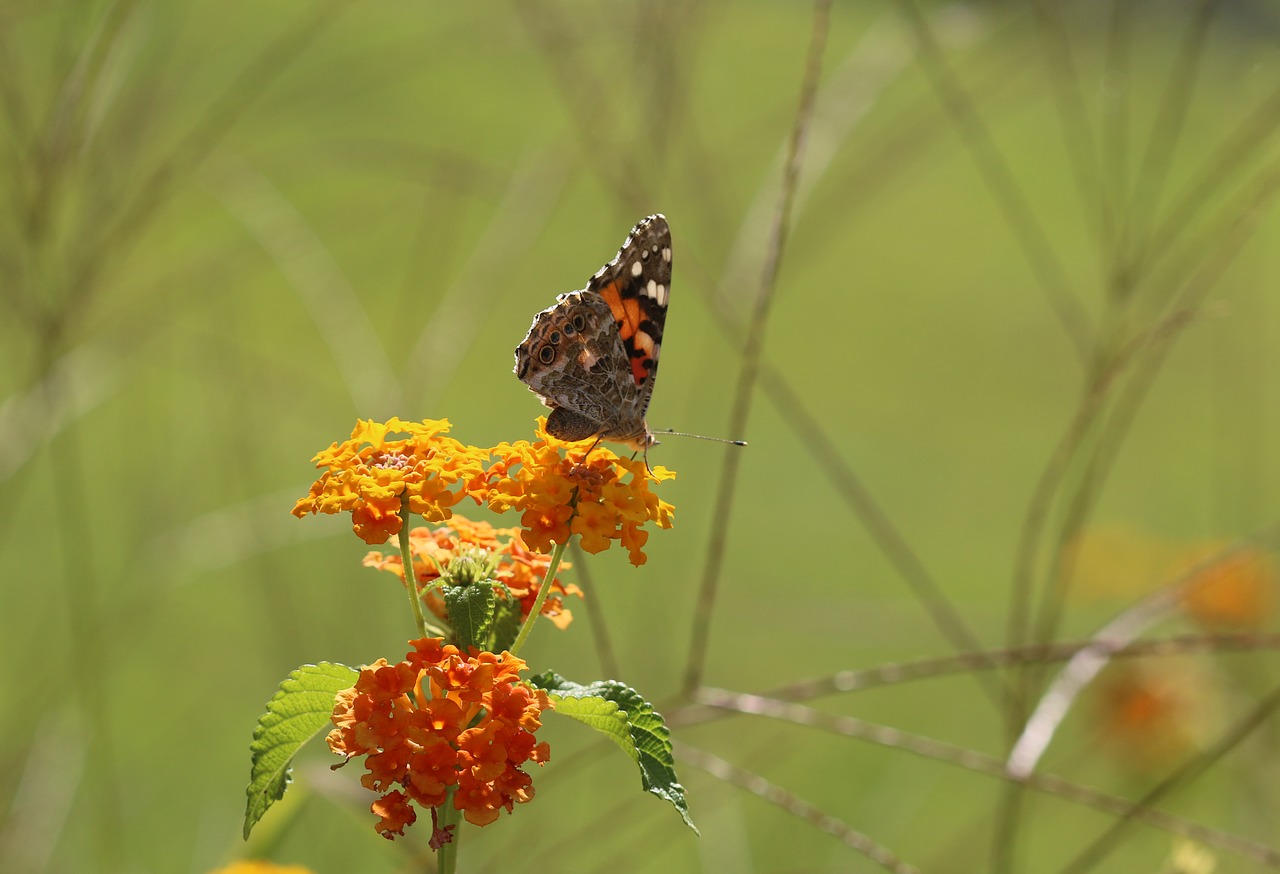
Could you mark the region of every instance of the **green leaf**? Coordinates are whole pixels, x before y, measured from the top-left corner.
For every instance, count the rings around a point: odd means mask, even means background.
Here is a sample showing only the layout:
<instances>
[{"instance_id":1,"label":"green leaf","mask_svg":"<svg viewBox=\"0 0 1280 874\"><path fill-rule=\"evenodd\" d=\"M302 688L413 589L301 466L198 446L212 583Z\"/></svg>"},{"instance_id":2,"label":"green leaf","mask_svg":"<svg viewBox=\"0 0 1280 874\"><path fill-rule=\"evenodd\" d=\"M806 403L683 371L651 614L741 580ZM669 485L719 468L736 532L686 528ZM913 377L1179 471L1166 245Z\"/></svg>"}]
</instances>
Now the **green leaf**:
<instances>
[{"instance_id":1,"label":"green leaf","mask_svg":"<svg viewBox=\"0 0 1280 874\"><path fill-rule=\"evenodd\" d=\"M669 731L663 719L639 693L625 684L615 680L598 681L586 686L572 683L551 670L530 679L534 686L545 690L556 703L556 712L581 722L608 736L638 764L644 790L671 803L691 829L698 832L689 815L683 787L677 780Z\"/></svg>"},{"instance_id":2,"label":"green leaf","mask_svg":"<svg viewBox=\"0 0 1280 874\"><path fill-rule=\"evenodd\" d=\"M291 762L298 749L314 735L329 726L336 694L354 685L359 671L343 665L323 662L317 665L304 665L291 673L268 703L266 712L259 718L251 746L251 780L246 790L247 800L243 836L247 839L252 829L271 806L282 797L291 779Z\"/></svg>"},{"instance_id":3,"label":"green leaf","mask_svg":"<svg viewBox=\"0 0 1280 874\"><path fill-rule=\"evenodd\" d=\"M522 622L520 601L503 586L496 603L493 622L490 632L490 644L487 648L490 652L500 653L510 649L518 635Z\"/></svg>"},{"instance_id":4,"label":"green leaf","mask_svg":"<svg viewBox=\"0 0 1280 874\"><path fill-rule=\"evenodd\" d=\"M485 581L469 585L445 586L442 592L451 625L455 633L458 645L464 652L470 647L487 649L487 637L493 618L496 596L492 584Z\"/></svg>"}]
</instances>

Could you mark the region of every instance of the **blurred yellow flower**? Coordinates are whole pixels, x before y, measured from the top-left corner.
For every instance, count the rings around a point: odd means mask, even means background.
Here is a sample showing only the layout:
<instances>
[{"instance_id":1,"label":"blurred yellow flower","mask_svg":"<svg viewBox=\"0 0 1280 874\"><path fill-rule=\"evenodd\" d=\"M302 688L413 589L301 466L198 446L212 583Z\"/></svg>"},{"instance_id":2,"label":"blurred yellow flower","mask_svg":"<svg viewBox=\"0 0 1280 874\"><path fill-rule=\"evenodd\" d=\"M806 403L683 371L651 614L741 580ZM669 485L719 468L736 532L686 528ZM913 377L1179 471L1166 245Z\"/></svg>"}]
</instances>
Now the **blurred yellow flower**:
<instances>
[{"instance_id":1,"label":"blurred yellow flower","mask_svg":"<svg viewBox=\"0 0 1280 874\"><path fill-rule=\"evenodd\" d=\"M452 515L450 508L469 495L479 502L487 490L483 467L489 456L487 450L467 446L445 435L450 428L448 420L425 420L420 423L393 418L384 424L360 419L347 442L333 444L313 457L316 467L325 471L311 488L307 497L299 500L292 511L294 515L351 512L354 532L370 545L380 544L400 532L402 506L407 498L408 511L431 521L443 521Z\"/></svg>"},{"instance_id":2,"label":"blurred yellow flower","mask_svg":"<svg viewBox=\"0 0 1280 874\"><path fill-rule=\"evenodd\" d=\"M1167 569L1171 548L1163 541L1135 527L1121 523L1108 523L1091 527L1080 532L1064 551L1062 560L1065 567L1073 570L1073 579L1077 581L1071 591L1083 599L1130 597L1147 593L1162 581L1162 575Z\"/></svg>"}]
</instances>

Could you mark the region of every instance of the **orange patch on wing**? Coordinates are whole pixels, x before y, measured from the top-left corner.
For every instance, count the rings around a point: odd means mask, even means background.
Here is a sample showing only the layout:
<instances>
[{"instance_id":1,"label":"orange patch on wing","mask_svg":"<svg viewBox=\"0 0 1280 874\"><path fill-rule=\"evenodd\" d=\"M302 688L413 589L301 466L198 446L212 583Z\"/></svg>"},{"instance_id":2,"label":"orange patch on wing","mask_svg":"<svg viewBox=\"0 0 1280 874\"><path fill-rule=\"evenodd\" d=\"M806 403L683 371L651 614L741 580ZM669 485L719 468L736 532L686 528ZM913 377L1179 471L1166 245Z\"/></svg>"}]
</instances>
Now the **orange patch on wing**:
<instances>
[{"instance_id":1,"label":"orange patch on wing","mask_svg":"<svg viewBox=\"0 0 1280 874\"><path fill-rule=\"evenodd\" d=\"M626 299L622 298L619 281L615 281L601 289L599 293L609 306L615 320L618 324L621 337L625 341L629 340L636 334L642 319L642 314L638 300L634 298Z\"/></svg>"}]
</instances>

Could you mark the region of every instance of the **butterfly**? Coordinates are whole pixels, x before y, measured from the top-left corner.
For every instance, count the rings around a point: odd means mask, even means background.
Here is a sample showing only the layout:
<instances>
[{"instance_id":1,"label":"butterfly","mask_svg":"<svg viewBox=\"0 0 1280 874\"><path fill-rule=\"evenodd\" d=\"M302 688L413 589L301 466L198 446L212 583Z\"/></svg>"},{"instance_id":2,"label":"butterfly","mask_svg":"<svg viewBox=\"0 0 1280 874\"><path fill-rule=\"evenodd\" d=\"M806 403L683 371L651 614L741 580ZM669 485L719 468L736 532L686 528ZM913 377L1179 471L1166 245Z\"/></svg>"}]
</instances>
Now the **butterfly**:
<instances>
[{"instance_id":1,"label":"butterfly","mask_svg":"<svg viewBox=\"0 0 1280 874\"><path fill-rule=\"evenodd\" d=\"M558 295L554 305L536 314L524 340L516 347L514 374L551 409L545 426L548 433L567 442L595 438L620 443L642 452L657 442L645 419L657 372L670 289L672 254L670 230L664 216L656 213L638 221L615 257L591 277L584 289Z\"/></svg>"}]
</instances>

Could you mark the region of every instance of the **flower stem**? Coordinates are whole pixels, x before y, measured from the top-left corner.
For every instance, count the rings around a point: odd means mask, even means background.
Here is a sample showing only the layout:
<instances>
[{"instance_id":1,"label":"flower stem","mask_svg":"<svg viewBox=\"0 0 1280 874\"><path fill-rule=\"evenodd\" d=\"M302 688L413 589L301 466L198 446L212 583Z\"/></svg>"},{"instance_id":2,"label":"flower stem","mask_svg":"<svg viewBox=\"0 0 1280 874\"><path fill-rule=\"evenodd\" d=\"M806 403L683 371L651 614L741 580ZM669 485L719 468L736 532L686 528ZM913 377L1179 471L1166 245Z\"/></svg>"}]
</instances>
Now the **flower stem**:
<instances>
[{"instance_id":1,"label":"flower stem","mask_svg":"<svg viewBox=\"0 0 1280 874\"><path fill-rule=\"evenodd\" d=\"M404 573L404 579L415 621L421 639L427 637L427 628L417 587L417 581L410 546L407 502L402 500L402 522L398 538Z\"/></svg>"},{"instance_id":2,"label":"flower stem","mask_svg":"<svg viewBox=\"0 0 1280 874\"><path fill-rule=\"evenodd\" d=\"M556 544L533 606L528 616L525 620L514 643L510 649L510 653L514 656L518 655L520 650L530 633L534 623L539 615L543 606L551 591L553 581L567 544L567 539L565 543Z\"/></svg>"},{"instance_id":3,"label":"flower stem","mask_svg":"<svg viewBox=\"0 0 1280 874\"><path fill-rule=\"evenodd\" d=\"M441 846L437 853L437 874L454 874L458 855L458 845L460 838L461 822L460 812L454 807L453 802L456 787L452 786L447 789L444 803L439 809L439 825L442 829L450 826L454 826L450 832L451 840Z\"/></svg>"}]
</instances>

